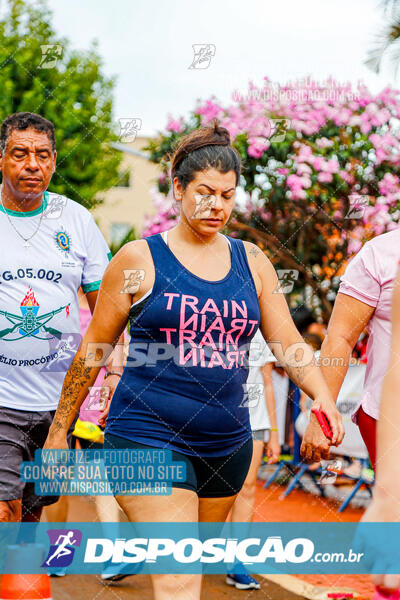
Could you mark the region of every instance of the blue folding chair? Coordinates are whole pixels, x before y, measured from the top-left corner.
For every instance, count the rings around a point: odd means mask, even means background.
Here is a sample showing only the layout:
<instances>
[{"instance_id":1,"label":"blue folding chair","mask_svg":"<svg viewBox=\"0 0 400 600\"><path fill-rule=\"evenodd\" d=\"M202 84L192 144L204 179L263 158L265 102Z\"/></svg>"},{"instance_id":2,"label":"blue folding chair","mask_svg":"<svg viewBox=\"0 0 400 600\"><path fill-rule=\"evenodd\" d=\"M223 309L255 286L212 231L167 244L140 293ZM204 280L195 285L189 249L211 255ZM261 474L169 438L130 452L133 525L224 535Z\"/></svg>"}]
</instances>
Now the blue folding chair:
<instances>
[{"instance_id":1,"label":"blue folding chair","mask_svg":"<svg viewBox=\"0 0 400 600\"><path fill-rule=\"evenodd\" d=\"M310 470L309 465L303 462L300 455L301 439L294 425L301 411L300 402L300 390L291 380L289 383L289 396L293 403L293 417L292 422L294 433L294 451L293 456L283 457L278 464L274 472L264 485L265 490L274 482L282 470L285 469L289 472L290 480L282 497L287 497L296 488L306 491L304 486L301 481L302 478L306 473L318 490L321 496L325 498L325 490L323 486L318 483L322 472L321 468Z\"/></svg>"},{"instance_id":2,"label":"blue folding chair","mask_svg":"<svg viewBox=\"0 0 400 600\"><path fill-rule=\"evenodd\" d=\"M361 463L362 467L360 477L353 477L350 475L343 474L344 477L357 481L355 485L352 489L350 493L340 506L339 512L343 512L364 484L371 498L372 496L372 488L374 484L375 479L371 480L365 478L364 474L364 470L368 468L369 463L369 459L361 459Z\"/></svg>"},{"instance_id":3,"label":"blue folding chair","mask_svg":"<svg viewBox=\"0 0 400 600\"><path fill-rule=\"evenodd\" d=\"M262 488L266 489L274 482L284 468L288 472L291 479L287 488L284 493L284 497L288 496L295 487L305 490L301 480L302 476L307 472L309 466L302 462L300 452L301 438L294 427L294 424L301 411L300 404L300 390L291 380L289 383L289 397L293 403L293 418L294 440L294 450L293 455L283 455L276 468ZM325 495L322 487L316 482L316 475L322 472L310 471L311 478L319 490L322 496Z\"/></svg>"}]
</instances>

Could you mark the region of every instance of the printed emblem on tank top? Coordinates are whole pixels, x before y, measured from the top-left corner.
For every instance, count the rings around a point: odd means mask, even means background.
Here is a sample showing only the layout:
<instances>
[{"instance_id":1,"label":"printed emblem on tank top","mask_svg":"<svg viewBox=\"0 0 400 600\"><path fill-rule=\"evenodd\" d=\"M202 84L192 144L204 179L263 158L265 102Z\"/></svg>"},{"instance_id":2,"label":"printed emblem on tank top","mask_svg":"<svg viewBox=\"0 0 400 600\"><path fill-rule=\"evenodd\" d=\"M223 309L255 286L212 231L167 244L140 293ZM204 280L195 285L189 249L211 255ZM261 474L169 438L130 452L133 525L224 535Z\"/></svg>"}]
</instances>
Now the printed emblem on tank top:
<instances>
[{"instance_id":1,"label":"printed emblem on tank top","mask_svg":"<svg viewBox=\"0 0 400 600\"><path fill-rule=\"evenodd\" d=\"M177 366L231 370L248 366L248 352L251 340L259 326L260 314L257 295L242 241L227 238L231 252L231 267L228 273L223 279L216 281L208 281L192 273L179 262L168 246L166 238L157 234L148 238L156 273L154 286L147 293L143 299L133 304L130 311L131 331L133 343L132 351L135 355L135 342L147 339L154 349L148 349L157 364L160 358L162 363L169 356ZM157 344L164 347L158 354Z\"/></svg>"},{"instance_id":2,"label":"printed emblem on tank top","mask_svg":"<svg viewBox=\"0 0 400 600\"><path fill-rule=\"evenodd\" d=\"M179 352L177 357L180 365L212 368L217 366L227 369L243 366L247 350L239 347L241 342L246 342L249 336L253 334L258 325L258 321L250 318L247 305L245 300L238 301L225 298L217 303L211 298L207 298L205 302L201 302L197 296L185 294L165 292L163 296L163 302L166 312L174 310L179 313L179 324L177 328L169 328L161 326L159 330L165 343L178 346Z\"/></svg>"}]
</instances>

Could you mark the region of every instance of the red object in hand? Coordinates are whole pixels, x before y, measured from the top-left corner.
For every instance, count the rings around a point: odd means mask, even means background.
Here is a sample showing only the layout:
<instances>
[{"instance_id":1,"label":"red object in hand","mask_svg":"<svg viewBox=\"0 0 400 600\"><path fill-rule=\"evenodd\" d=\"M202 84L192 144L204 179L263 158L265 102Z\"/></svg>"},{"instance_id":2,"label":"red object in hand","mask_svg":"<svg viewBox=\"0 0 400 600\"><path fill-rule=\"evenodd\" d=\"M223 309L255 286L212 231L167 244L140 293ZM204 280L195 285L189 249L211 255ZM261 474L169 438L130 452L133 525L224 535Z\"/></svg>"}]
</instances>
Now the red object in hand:
<instances>
[{"instance_id":1,"label":"red object in hand","mask_svg":"<svg viewBox=\"0 0 400 600\"><path fill-rule=\"evenodd\" d=\"M333 432L328 418L326 414L323 410L316 409L312 409L312 411L315 415L319 423L324 434L328 439L332 439L333 437Z\"/></svg>"},{"instance_id":2,"label":"red object in hand","mask_svg":"<svg viewBox=\"0 0 400 600\"><path fill-rule=\"evenodd\" d=\"M400 596L400 589L392 591L384 589L379 586L377 586L373 598L373 600L399 600Z\"/></svg>"}]
</instances>

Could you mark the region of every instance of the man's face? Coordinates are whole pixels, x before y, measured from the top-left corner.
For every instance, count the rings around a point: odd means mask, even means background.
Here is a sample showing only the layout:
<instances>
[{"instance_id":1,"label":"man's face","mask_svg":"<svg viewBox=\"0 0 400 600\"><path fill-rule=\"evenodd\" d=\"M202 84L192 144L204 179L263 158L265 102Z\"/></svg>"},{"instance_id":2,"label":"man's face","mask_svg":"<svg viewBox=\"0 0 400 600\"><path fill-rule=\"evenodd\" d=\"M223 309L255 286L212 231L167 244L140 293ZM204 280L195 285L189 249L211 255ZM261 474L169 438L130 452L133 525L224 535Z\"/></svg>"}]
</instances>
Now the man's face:
<instances>
[{"instance_id":1,"label":"man's face","mask_svg":"<svg viewBox=\"0 0 400 600\"><path fill-rule=\"evenodd\" d=\"M39 132L32 128L24 130L12 130L3 155L0 155L0 169L3 175L3 182L9 187L16 197L21 199L40 196L47 188L56 165L56 152L53 153L50 139L45 132Z\"/></svg>"}]
</instances>

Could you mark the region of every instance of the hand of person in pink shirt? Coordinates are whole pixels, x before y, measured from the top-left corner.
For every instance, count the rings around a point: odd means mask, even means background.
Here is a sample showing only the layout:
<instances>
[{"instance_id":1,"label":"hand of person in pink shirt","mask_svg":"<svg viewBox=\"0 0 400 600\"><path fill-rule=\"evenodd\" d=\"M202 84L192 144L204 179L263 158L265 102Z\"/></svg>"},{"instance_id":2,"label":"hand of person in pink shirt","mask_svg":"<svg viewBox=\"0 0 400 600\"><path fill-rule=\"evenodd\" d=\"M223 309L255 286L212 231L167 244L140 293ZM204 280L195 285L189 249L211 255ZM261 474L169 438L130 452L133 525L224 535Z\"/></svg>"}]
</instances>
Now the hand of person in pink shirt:
<instances>
[{"instance_id":1,"label":"hand of person in pink shirt","mask_svg":"<svg viewBox=\"0 0 400 600\"><path fill-rule=\"evenodd\" d=\"M323 459L329 459L331 441L325 436L315 414L311 412L310 416L310 420L304 435L303 438L300 451L301 455L305 462L319 462Z\"/></svg>"}]
</instances>

